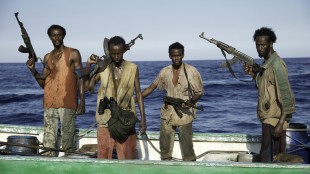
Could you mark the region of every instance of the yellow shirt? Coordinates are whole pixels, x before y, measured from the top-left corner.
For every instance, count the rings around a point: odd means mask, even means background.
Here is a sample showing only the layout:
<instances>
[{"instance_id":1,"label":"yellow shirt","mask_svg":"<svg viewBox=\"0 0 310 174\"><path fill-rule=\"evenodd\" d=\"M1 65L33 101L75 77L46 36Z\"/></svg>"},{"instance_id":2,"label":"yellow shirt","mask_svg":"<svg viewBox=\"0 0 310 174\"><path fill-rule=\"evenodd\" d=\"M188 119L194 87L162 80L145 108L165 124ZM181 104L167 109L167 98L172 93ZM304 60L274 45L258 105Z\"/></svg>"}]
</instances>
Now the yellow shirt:
<instances>
[{"instance_id":1,"label":"yellow shirt","mask_svg":"<svg viewBox=\"0 0 310 174\"><path fill-rule=\"evenodd\" d=\"M180 71L177 84L175 87L172 81L173 77L173 70L172 65L167 66L162 69L153 83L158 85L157 86L160 90L164 90L167 92L167 96L187 100L189 99L188 86L188 80L192 89L194 94L203 94L203 85L202 80L200 74L195 67L191 66L192 65L187 64L183 64ZM168 109L164 109L164 104L161 109L161 118L168 122L172 121L172 124L177 126L187 124L191 122L196 116L196 109L191 108L189 109L180 109L184 117L181 118L177 115L172 105L168 105ZM186 78L183 66L185 65L186 71L189 79Z\"/></svg>"},{"instance_id":2,"label":"yellow shirt","mask_svg":"<svg viewBox=\"0 0 310 174\"><path fill-rule=\"evenodd\" d=\"M135 104L134 97L134 88L135 90L134 83L135 76L137 69L137 65L128 61L124 60L122 63L121 67L122 69L120 77L121 77L119 83L117 90L117 96L116 100L118 104L121 108L130 110L136 114ZM107 108L101 116L98 112L98 108L100 100L104 98L106 96L109 100L111 96L115 98L113 80L111 70L111 63L104 71L99 74L100 78L101 84L98 90L97 101L96 120L98 124L99 127L108 127L107 123L111 116L111 112Z\"/></svg>"}]
</instances>

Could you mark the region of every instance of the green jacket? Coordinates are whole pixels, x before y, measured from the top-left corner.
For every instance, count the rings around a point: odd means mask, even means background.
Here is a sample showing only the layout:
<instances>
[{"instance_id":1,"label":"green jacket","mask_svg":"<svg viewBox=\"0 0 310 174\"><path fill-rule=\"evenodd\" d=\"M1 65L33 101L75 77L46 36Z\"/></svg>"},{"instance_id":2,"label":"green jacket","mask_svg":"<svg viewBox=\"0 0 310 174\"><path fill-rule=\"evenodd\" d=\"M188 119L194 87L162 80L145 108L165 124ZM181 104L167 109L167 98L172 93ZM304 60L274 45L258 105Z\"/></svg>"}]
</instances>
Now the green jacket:
<instances>
[{"instance_id":1,"label":"green jacket","mask_svg":"<svg viewBox=\"0 0 310 174\"><path fill-rule=\"evenodd\" d=\"M261 67L265 69L262 73L257 75L256 79L256 83L258 90L258 104L257 109L258 115L261 120L268 118L280 118L282 112L288 115L288 119L295 110L295 98L289 82L288 77L287 68L285 62L280 58L275 51L271 56Z\"/></svg>"}]
</instances>

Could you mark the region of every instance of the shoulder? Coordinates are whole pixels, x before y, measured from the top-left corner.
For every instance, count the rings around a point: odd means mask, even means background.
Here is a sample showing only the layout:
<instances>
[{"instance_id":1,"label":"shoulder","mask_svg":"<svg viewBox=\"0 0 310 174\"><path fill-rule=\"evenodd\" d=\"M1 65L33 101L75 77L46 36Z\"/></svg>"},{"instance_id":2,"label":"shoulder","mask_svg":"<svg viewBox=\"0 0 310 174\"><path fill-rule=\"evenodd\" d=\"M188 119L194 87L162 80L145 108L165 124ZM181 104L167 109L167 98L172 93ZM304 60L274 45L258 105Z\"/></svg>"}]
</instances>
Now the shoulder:
<instances>
[{"instance_id":1,"label":"shoulder","mask_svg":"<svg viewBox=\"0 0 310 174\"><path fill-rule=\"evenodd\" d=\"M186 70L190 72L191 73L200 74L198 70L193 66L189 64L185 63L184 63Z\"/></svg>"},{"instance_id":2,"label":"shoulder","mask_svg":"<svg viewBox=\"0 0 310 174\"><path fill-rule=\"evenodd\" d=\"M125 64L123 65L129 67L134 68L138 68L137 64L134 63L126 60L125 59L123 63Z\"/></svg>"},{"instance_id":3,"label":"shoulder","mask_svg":"<svg viewBox=\"0 0 310 174\"><path fill-rule=\"evenodd\" d=\"M71 54L80 54L79 50L75 48L67 47L65 47L65 50L69 51Z\"/></svg>"},{"instance_id":4,"label":"shoulder","mask_svg":"<svg viewBox=\"0 0 310 174\"><path fill-rule=\"evenodd\" d=\"M164 67L160 70L159 74L164 74L168 72L171 72L172 71L172 67L173 66L169 65L165 67Z\"/></svg>"},{"instance_id":5,"label":"shoulder","mask_svg":"<svg viewBox=\"0 0 310 174\"><path fill-rule=\"evenodd\" d=\"M287 66L286 65L285 61L279 56L277 56L274 61L273 64L273 68L276 69L286 69Z\"/></svg>"},{"instance_id":6,"label":"shoulder","mask_svg":"<svg viewBox=\"0 0 310 174\"><path fill-rule=\"evenodd\" d=\"M46 55L45 53L44 59L47 59L50 55L52 53L47 53Z\"/></svg>"},{"instance_id":7,"label":"shoulder","mask_svg":"<svg viewBox=\"0 0 310 174\"><path fill-rule=\"evenodd\" d=\"M77 62L81 61L81 56L79 50L74 48L69 47L65 47L64 51L65 53L65 54L69 55L69 59L73 61Z\"/></svg>"}]
</instances>

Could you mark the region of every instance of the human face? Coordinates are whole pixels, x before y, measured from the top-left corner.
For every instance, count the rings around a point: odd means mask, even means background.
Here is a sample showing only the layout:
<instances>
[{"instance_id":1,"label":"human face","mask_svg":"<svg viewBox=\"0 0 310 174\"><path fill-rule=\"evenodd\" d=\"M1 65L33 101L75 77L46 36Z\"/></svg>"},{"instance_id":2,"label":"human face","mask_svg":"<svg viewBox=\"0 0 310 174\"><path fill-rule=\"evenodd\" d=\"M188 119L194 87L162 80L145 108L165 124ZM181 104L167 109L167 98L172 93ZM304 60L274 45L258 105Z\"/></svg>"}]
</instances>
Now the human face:
<instances>
[{"instance_id":1,"label":"human face","mask_svg":"<svg viewBox=\"0 0 310 174\"><path fill-rule=\"evenodd\" d=\"M177 68L181 66L182 64L182 60L184 56L182 49L171 49L169 55L172 61L172 63L173 67Z\"/></svg>"},{"instance_id":2,"label":"human face","mask_svg":"<svg viewBox=\"0 0 310 174\"><path fill-rule=\"evenodd\" d=\"M267 36L258 36L258 38L257 36L255 40L256 42L256 47L259 57L262 57L267 60L270 56L272 53L272 51L273 43L268 41L269 37Z\"/></svg>"},{"instance_id":3,"label":"human face","mask_svg":"<svg viewBox=\"0 0 310 174\"><path fill-rule=\"evenodd\" d=\"M124 45L120 44L116 45L109 45L109 49L110 55L112 59L113 62L117 64L120 64L123 60L124 49Z\"/></svg>"},{"instance_id":4,"label":"human face","mask_svg":"<svg viewBox=\"0 0 310 174\"><path fill-rule=\"evenodd\" d=\"M61 47L59 46L63 45L63 41L64 37L63 33L61 29L52 29L51 32L50 36L49 36L52 42L55 47Z\"/></svg>"}]
</instances>

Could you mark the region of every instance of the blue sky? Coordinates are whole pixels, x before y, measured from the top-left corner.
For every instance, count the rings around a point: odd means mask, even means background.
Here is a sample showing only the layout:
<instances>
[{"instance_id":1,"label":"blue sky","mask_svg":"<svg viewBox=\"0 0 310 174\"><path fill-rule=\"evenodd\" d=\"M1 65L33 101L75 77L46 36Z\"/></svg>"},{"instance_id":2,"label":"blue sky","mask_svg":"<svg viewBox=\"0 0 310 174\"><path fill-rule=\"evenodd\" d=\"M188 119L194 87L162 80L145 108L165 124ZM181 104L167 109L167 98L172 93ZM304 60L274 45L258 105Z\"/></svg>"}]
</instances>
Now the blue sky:
<instances>
[{"instance_id":1,"label":"blue sky","mask_svg":"<svg viewBox=\"0 0 310 174\"><path fill-rule=\"evenodd\" d=\"M13 13L19 12L19 18L23 23L28 32L37 55L42 58L46 53L51 51L53 47L46 33L48 27L53 24L58 24L64 26L68 32L64 41L65 45L79 49L83 62L93 53L100 55L104 53L102 47L103 39L118 35L122 36L128 42L139 34L143 34L144 40L137 40L131 50L125 54L125 59L135 61L168 60L168 46L175 41L181 42L185 47L185 60L223 59L221 52L216 46L200 38L199 34L205 31L205 36L219 40L232 46L254 58L258 57L252 37L255 30L263 26L273 27L278 39L274 46L279 55L285 58L290 57L310 57L310 0L261 0L257 1L245 0L132 0L107 1L101 0L63 0L0 0L0 62L23 62L27 61L27 55L18 52L17 48L23 43L19 27Z\"/></svg>"}]
</instances>

